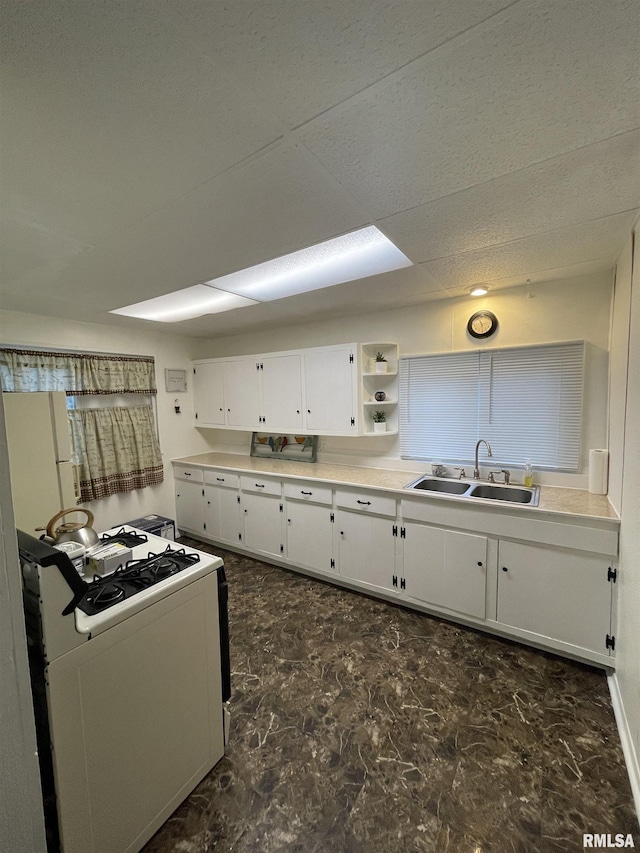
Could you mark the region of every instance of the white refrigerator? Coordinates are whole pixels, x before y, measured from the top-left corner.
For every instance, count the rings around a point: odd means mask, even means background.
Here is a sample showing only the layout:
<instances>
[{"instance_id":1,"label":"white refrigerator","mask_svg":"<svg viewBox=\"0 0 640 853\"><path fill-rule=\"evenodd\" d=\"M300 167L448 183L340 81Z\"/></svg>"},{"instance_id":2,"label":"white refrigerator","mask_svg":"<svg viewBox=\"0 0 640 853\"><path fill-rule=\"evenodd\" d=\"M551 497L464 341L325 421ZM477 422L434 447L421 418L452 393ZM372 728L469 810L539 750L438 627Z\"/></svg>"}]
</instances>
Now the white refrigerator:
<instances>
[{"instance_id":1,"label":"white refrigerator","mask_svg":"<svg viewBox=\"0 0 640 853\"><path fill-rule=\"evenodd\" d=\"M16 527L33 536L40 536L35 531L37 527L43 527L60 510L76 506L77 501L74 483L74 467L71 461L71 444L65 396L64 392L4 392L3 397L9 458L12 495Z\"/></svg>"}]
</instances>

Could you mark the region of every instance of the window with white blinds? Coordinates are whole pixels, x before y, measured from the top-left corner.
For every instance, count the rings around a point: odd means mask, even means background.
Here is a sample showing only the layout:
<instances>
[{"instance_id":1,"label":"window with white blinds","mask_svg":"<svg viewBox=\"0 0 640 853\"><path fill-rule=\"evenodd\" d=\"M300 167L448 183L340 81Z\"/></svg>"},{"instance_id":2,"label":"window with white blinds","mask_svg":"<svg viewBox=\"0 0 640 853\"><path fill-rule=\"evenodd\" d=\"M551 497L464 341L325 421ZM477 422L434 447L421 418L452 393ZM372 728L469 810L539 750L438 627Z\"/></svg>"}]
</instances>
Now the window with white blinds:
<instances>
[{"instance_id":1,"label":"window with white blinds","mask_svg":"<svg viewBox=\"0 0 640 853\"><path fill-rule=\"evenodd\" d=\"M571 342L562 344L403 358L400 362L400 440L401 456L406 459L460 461L472 459L475 442L482 437L492 443L493 464L522 465L527 458L538 468L575 471L579 468L584 366L584 342Z\"/></svg>"}]
</instances>

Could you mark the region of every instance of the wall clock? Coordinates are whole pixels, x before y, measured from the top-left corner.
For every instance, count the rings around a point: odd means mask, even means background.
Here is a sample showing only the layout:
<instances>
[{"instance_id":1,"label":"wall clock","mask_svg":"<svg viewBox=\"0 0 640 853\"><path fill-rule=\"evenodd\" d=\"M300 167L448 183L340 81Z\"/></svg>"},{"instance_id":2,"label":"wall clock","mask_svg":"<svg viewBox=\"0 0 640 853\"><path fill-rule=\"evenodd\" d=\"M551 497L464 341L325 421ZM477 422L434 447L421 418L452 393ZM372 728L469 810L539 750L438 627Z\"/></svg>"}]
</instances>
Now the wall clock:
<instances>
[{"instance_id":1,"label":"wall clock","mask_svg":"<svg viewBox=\"0 0 640 853\"><path fill-rule=\"evenodd\" d=\"M467 330L470 335L475 338L480 339L488 338L495 333L498 327L498 320L495 314L489 311L482 310L473 314L469 319L467 325Z\"/></svg>"}]
</instances>

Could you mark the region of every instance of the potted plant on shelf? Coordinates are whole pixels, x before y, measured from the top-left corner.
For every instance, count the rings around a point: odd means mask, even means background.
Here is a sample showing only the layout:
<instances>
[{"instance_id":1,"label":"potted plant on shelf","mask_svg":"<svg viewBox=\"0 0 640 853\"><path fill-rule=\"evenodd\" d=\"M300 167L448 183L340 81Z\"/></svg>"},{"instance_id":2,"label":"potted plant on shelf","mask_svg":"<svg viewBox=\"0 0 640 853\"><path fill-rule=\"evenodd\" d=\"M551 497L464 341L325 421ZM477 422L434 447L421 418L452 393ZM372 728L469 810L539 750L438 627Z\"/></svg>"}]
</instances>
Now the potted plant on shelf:
<instances>
[{"instance_id":1,"label":"potted plant on shelf","mask_svg":"<svg viewBox=\"0 0 640 853\"><path fill-rule=\"evenodd\" d=\"M380 410L376 410L373 415L373 425L375 433L381 433L386 432L386 413Z\"/></svg>"},{"instance_id":2,"label":"potted plant on shelf","mask_svg":"<svg viewBox=\"0 0 640 853\"><path fill-rule=\"evenodd\" d=\"M377 352L375 359L374 369L376 373L387 373L387 362L386 358L382 352Z\"/></svg>"}]
</instances>

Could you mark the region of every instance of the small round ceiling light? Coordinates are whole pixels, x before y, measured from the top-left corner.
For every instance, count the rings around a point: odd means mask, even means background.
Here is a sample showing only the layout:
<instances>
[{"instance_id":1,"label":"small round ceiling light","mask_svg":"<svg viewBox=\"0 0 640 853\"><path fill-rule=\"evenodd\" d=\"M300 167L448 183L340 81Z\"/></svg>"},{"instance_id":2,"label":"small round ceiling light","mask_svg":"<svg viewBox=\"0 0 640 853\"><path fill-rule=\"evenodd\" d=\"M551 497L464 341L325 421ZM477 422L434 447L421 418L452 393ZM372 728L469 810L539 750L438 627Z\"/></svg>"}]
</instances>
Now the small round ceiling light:
<instances>
[{"instance_id":1,"label":"small round ceiling light","mask_svg":"<svg viewBox=\"0 0 640 853\"><path fill-rule=\"evenodd\" d=\"M487 294L489 289L487 285L483 284L477 284L468 289L471 296L482 296Z\"/></svg>"}]
</instances>

